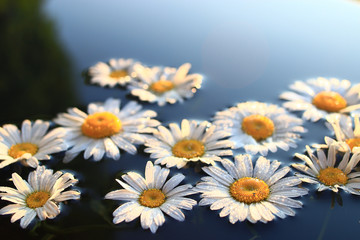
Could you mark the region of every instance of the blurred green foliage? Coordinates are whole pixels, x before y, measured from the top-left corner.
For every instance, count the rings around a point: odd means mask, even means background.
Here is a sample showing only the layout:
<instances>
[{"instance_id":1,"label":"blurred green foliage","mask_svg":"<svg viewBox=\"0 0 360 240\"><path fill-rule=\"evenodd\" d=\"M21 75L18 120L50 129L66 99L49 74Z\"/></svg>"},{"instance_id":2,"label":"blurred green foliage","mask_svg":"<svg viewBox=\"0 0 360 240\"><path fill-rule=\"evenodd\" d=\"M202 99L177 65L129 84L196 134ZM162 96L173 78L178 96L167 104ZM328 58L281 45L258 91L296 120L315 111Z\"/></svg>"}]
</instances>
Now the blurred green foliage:
<instances>
[{"instance_id":1,"label":"blurred green foliage","mask_svg":"<svg viewBox=\"0 0 360 240\"><path fill-rule=\"evenodd\" d=\"M1 58L0 71L0 124L9 123L20 123L24 119L36 119L40 118L50 120L59 112L64 111L73 101L74 95L71 87L72 79L72 75L69 60L63 50L54 28L54 24L42 11L43 0L0 0L0 54Z\"/></svg>"}]
</instances>

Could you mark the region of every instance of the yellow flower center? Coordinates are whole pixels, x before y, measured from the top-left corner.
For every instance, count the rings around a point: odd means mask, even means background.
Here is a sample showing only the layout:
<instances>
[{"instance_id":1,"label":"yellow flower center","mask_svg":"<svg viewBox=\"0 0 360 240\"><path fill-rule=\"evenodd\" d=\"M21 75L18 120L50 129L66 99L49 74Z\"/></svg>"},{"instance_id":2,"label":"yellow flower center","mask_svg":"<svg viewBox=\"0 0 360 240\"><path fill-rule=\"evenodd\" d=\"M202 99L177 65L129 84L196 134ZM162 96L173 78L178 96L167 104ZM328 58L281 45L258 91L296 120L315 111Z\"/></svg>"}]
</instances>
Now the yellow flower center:
<instances>
[{"instance_id":1,"label":"yellow flower center","mask_svg":"<svg viewBox=\"0 0 360 240\"><path fill-rule=\"evenodd\" d=\"M259 202L260 202L268 197L270 192L269 187L264 181L257 178L248 177L244 177L239 179L233 183L230 187L230 193L233 198L238 201L241 202L248 204Z\"/></svg>"},{"instance_id":2,"label":"yellow flower center","mask_svg":"<svg viewBox=\"0 0 360 240\"><path fill-rule=\"evenodd\" d=\"M350 139L346 139L345 141L349 146L352 151L354 147L360 147L360 138L352 138Z\"/></svg>"},{"instance_id":3,"label":"yellow flower center","mask_svg":"<svg viewBox=\"0 0 360 240\"><path fill-rule=\"evenodd\" d=\"M247 134L253 137L256 141L260 141L265 139L269 137L273 134L274 130L274 124L272 120L262 115L254 114L255 115L251 115L244 118L242 124L242 130Z\"/></svg>"},{"instance_id":4,"label":"yellow flower center","mask_svg":"<svg viewBox=\"0 0 360 240\"><path fill-rule=\"evenodd\" d=\"M145 207L154 208L161 206L165 201L166 197L164 193L161 190L157 189L147 189L149 190L144 190L142 194L140 195L139 199L139 203Z\"/></svg>"},{"instance_id":5,"label":"yellow flower center","mask_svg":"<svg viewBox=\"0 0 360 240\"><path fill-rule=\"evenodd\" d=\"M341 170L337 168L329 167L325 169L321 169L318 176L317 176L319 180L323 183L328 186L332 186L336 184L338 184L342 185L346 184L348 179L346 175L347 174L344 174L342 170Z\"/></svg>"},{"instance_id":6,"label":"yellow flower center","mask_svg":"<svg viewBox=\"0 0 360 240\"><path fill-rule=\"evenodd\" d=\"M315 96L312 101L313 105L314 105L319 109L329 112L337 112L346 107L347 106L347 102L346 101L339 93L331 91L322 91Z\"/></svg>"},{"instance_id":7,"label":"yellow flower center","mask_svg":"<svg viewBox=\"0 0 360 240\"><path fill-rule=\"evenodd\" d=\"M116 70L112 72L111 72L109 76L112 78L116 79L121 78L128 76L128 72L125 70Z\"/></svg>"},{"instance_id":8,"label":"yellow flower center","mask_svg":"<svg viewBox=\"0 0 360 240\"><path fill-rule=\"evenodd\" d=\"M190 140L182 140L178 142L172 147L172 151L173 155L177 157L190 159L191 158L198 157L202 156L205 152L205 148L202 142L192 139Z\"/></svg>"},{"instance_id":9,"label":"yellow flower center","mask_svg":"<svg viewBox=\"0 0 360 240\"><path fill-rule=\"evenodd\" d=\"M149 89L157 94L161 94L168 91L172 90L174 88L174 84L171 81L167 80L160 80L156 82L151 84Z\"/></svg>"},{"instance_id":10,"label":"yellow flower center","mask_svg":"<svg viewBox=\"0 0 360 240\"><path fill-rule=\"evenodd\" d=\"M102 138L108 137L117 133L121 130L122 126L121 122L119 118L113 114L109 112L99 112L88 116L85 120L81 127L82 133L86 136L97 139Z\"/></svg>"},{"instance_id":11,"label":"yellow flower center","mask_svg":"<svg viewBox=\"0 0 360 240\"><path fill-rule=\"evenodd\" d=\"M34 192L27 196L26 200L25 200L28 207L33 209L38 208L44 206L49 198L50 198L50 194L46 192L42 191L37 191L39 192Z\"/></svg>"},{"instance_id":12,"label":"yellow flower center","mask_svg":"<svg viewBox=\"0 0 360 240\"><path fill-rule=\"evenodd\" d=\"M18 158L20 158L23 154L28 153L32 154L30 155L34 155L36 154L38 150L38 146L32 143L27 143L19 143L11 146L11 147L8 151L9 156L10 156L15 159Z\"/></svg>"}]
</instances>

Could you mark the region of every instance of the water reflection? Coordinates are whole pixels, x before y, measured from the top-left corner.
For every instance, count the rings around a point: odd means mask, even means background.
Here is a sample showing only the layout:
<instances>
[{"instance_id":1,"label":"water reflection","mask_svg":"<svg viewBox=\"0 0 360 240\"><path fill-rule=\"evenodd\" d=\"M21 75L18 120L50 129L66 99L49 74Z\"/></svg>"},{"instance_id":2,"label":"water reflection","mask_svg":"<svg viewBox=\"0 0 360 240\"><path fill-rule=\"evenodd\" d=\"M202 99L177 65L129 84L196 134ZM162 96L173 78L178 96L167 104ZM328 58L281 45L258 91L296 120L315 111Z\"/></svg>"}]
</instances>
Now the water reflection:
<instances>
[{"instance_id":1,"label":"water reflection","mask_svg":"<svg viewBox=\"0 0 360 240\"><path fill-rule=\"evenodd\" d=\"M35 0L31 1L23 0L16 1L10 0L3 0L0 5L0 37L1 55L2 61L0 75L0 101L2 105L0 120L1 123L17 122L21 121L25 118L29 118L33 119L37 118L50 119L58 112L64 109L74 101L74 94L70 85L71 81L71 70L69 60L55 33L54 23L45 16L42 11L43 0Z\"/></svg>"}]
</instances>

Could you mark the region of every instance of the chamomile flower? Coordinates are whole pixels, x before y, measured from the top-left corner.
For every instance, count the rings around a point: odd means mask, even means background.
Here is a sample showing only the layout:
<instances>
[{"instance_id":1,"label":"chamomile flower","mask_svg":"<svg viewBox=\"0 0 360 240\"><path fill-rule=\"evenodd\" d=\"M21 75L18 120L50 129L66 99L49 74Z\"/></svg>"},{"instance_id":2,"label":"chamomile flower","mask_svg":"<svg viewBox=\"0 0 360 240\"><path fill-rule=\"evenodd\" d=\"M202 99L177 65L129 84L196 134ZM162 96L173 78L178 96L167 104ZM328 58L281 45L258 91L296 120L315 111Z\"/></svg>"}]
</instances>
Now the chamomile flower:
<instances>
[{"instance_id":1,"label":"chamomile flower","mask_svg":"<svg viewBox=\"0 0 360 240\"><path fill-rule=\"evenodd\" d=\"M147 133L152 133L153 127L159 125L158 121L150 118L157 116L156 112L149 110L141 110L142 106L133 101L129 102L120 111L120 100L109 98L103 103L92 103L88 105L88 115L77 108L68 109L68 113L62 113L58 115L54 122L63 126L66 131L66 139L68 144L71 149L66 152L64 162L68 162L74 159L81 151L85 150L84 157L86 160L92 156L95 161L101 160L105 154L109 157L118 160L120 156L119 148L131 154L135 154L137 150L134 144L142 144L148 137Z\"/></svg>"},{"instance_id":2,"label":"chamomile flower","mask_svg":"<svg viewBox=\"0 0 360 240\"><path fill-rule=\"evenodd\" d=\"M14 124L6 124L2 127L0 127L0 168L2 168L13 163L20 161L23 165L35 168L39 165L39 160L49 160L51 154L64 151L68 148L62 136L64 136L63 129L59 128L54 129L48 132L49 126L49 122L45 122L41 120L37 120L33 123L26 119L22 124L21 131Z\"/></svg>"},{"instance_id":3,"label":"chamomile flower","mask_svg":"<svg viewBox=\"0 0 360 240\"><path fill-rule=\"evenodd\" d=\"M288 177L283 177L290 171L290 167L285 167L278 170L281 163L275 160L271 162L263 157L259 157L254 168L252 162L251 155L235 155L235 163L227 159L223 159L222 164L225 170L215 166L204 167L203 170L210 176L202 177L200 182L196 185L195 190L201 193L201 197L200 206L210 205L210 210L220 210L219 217L225 217L229 215L229 221L234 224L238 221L248 220L253 223L260 221L265 223L273 220L276 216L284 219L287 215L294 216L296 212L291 208L301 208L303 204L299 201L292 198L308 194L308 190L303 188L293 187L301 183L300 179L294 176Z\"/></svg>"},{"instance_id":4,"label":"chamomile flower","mask_svg":"<svg viewBox=\"0 0 360 240\"><path fill-rule=\"evenodd\" d=\"M338 150L342 152L346 152L350 149L353 153L360 150L360 126L359 115L355 115L353 119L355 125L353 128L352 118L348 116L344 115L335 114L331 114L326 117L327 120L326 124L328 128L334 132L336 139L331 138L326 136L325 139L326 145L316 144L315 147L323 147L328 148L331 144L336 144Z\"/></svg>"},{"instance_id":5,"label":"chamomile flower","mask_svg":"<svg viewBox=\"0 0 360 240\"><path fill-rule=\"evenodd\" d=\"M316 184L319 192L328 189L338 193L338 187L352 194L360 195L359 189L360 189L360 172L353 172L354 168L360 160L360 152L355 153L350 157L351 153L349 149L343 156L339 164L336 164L337 160L337 153L336 144L331 144L326 156L325 152L321 149L317 149L317 158L311 151L310 147L306 147L308 156L298 153L294 155L303 161L307 164L292 164L293 167L306 174L297 173L296 175L304 182Z\"/></svg>"},{"instance_id":6,"label":"chamomile flower","mask_svg":"<svg viewBox=\"0 0 360 240\"><path fill-rule=\"evenodd\" d=\"M327 115L331 113L342 114L348 114L360 108L360 100L359 96L360 92L360 84L353 85L352 87L350 81L346 80L341 80L334 78L327 79L321 77L314 79L310 79L305 82L301 81L297 81L289 87L295 92L288 91L281 94L279 98L289 100L282 105L292 111L304 111L303 118L315 122L322 118L326 118Z\"/></svg>"},{"instance_id":7,"label":"chamomile flower","mask_svg":"<svg viewBox=\"0 0 360 240\"><path fill-rule=\"evenodd\" d=\"M159 106L164 106L167 102L173 105L176 101L183 102L183 99L192 97L197 89L201 87L202 79L202 75L198 74L188 74L191 64L185 63L177 69L168 67L163 68L159 67L148 68L138 64L133 67L140 81L134 81L129 87L131 94L138 97L143 101L147 101L152 103L157 102Z\"/></svg>"},{"instance_id":8,"label":"chamomile flower","mask_svg":"<svg viewBox=\"0 0 360 240\"><path fill-rule=\"evenodd\" d=\"M73 190L64 190L74 185L78 181L71 173L64 173L60 171L53 173L53 170L47 169L43 166L38 166L37 169L31 172L28 177L28 181L23 180L17 173L12 173L12 180L16 188L16 189L8 187L0 187L0 195L2 200L9 201L13 203L0 209L0 215L12 214L11 221L12 223L20 219L20 227L25 228L33 221L36 216L42 221L48 218L51 219L55 218L60 212L60 202L76 199L80 199L80 192Z\"/></svg>"},{"instance_id":9,"label":"chamomile flower","mask_svg":"<svg viewBox=\"0 0 360 240\"><path fill-rule=\"evenodd\" d=\"M303 121L287 113L284 109L272 104L257 102L244 102L225 110L216 113L213 124L218 126L219 128L228 132L231 134L229 140L234 142L234 148L238 148L243 147L247 153L254 155L259 153L264 156L268 155L268 151L275 152L280 148L286 151L291 147L296 147L296 141L301 136L297 133L302 133L306 131L302 126Z\"/></svg>"},{"instance_id":10,"label":"chamomile flower","mask_svg":"<svg viewBox=\"0 0 360 240\"><path fill-rule=\"evenodd\" d=\"M155 163L165 165L169 168L175 166L178 168L185 166L189 162L195 162L200 161L204 163L214 165L216 161L222 160L219 156L229 155L233 155L232 151L229 148L233 146L232 141L222 139L230 135L228 132L217 129L216 126L210 124L209 122L205 121L199 123L194 120L190 121L184 118L181 123L181 128L178 124L174 123L169 124L169 129L162 126L158 126L158 130L154 134L155 138L147 140L144 146L148 147L144 151L151 154L150 157L156 159Z\"/></svg>"},{"instance_id":11,"label":"chamomile flower","mask_svg":"<svg viewBox=\"0 0 360 240\"><path fill-rule=\"evenodd\" d=\"M152 233L156 232L159 226L163 225L165 218L163 212L175 219L179 221L185 221L185 216L181 210L181 209L190 210L198 202L185 196L197 193L191 189L193 187L189 184L177 186L185 178L183 174L178 174L172 177L167 181L166 180L169 173L169 169L160 167L157 165L154 166L151 161L148 161L145 170L145 178L134 172L129 172L121 177L126 182L116 179L116 181L125 189L116 190L108 193L104 198L109 199L126 201L128 202L119 206L113 213L114 218L113 221L115 225L124 221L129 222L140 216L141 225L143 229L150 229Z\"/></svg>"},{"instance_id":12,"label":"chamomile flower","mask_svg":"<svg viewBox=\"0 0 360 240\"><path fill-rule=\"evenodd\" d=\"M133 67L135 63L132 59L125 59L121 58L119 59L110 59L108 64L103 62L99 62L95 65L89 68L90 82L98 84L101 86L108 86L113 87L118 84L123 86L133 80L134 77L136 77Z\"/></svg>"}]
</instances>

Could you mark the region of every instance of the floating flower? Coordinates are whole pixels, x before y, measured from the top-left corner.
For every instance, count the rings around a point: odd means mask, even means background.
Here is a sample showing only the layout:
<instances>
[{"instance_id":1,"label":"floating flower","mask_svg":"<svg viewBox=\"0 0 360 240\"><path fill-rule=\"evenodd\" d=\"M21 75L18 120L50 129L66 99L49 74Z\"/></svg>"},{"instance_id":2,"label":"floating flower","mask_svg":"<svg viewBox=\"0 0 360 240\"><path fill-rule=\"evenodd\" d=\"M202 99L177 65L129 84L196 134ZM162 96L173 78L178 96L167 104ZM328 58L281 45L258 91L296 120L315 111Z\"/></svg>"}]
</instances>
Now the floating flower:
<instances>
[{"instance_id":1,"label":"floating flower","mask_svg":"<svg viewBox=\"0 0 360 240\"><path fill-rule=\"evenodd\" d=\"M347 80L341 80L334 78L327 79L320 77L315 79L310 79L305 82L301 81L297 81L289 87L295 92L288 91L281 94L280 97L281 98L289 101L282 105L292 111L304 111L303 118L315 122L322 118L326 118L329 113L343 114L347 114L360 108L360 101L359 97L360 91L360 84L351 87L351 83Z\"/></svg>"},{"instance_id":2,"label":"floating flower","mask_svg":"<svg viewBox=\"0 0 360 240\"><path fill-rule=\"evenodd\" d=\"M213 125L206 121L199 123L193 120L182 119L181 128L178 124L174 123L169 124L170 130L162 126L158 126L158 131L154 132L155 139L149 139L145 144L146 148L144 151L151 154L150 157L157 159L154 163L165 165L169 168L176 165L179 169L191 161L194 162L200 161L204 163L214 165L216 161L222 160L219 156L230 155L234 155L230 149L225 149L233 146L232 142L228 140L220 140L231 135L224 131L218 129Z\"/></svg>"},{"instance_id":3,"label":"floating flower","mask_svg":"<svg viewBox=\"0 0 360 240\"><path fill-rule=\"evenodd\" d=\"M185 63L177 69L168 67L162 68L158 67L148 68L138 64L133 66L140 81L135 81L129 86L132 95L139 97L141 101L157 102L159 106L163 106L167 102L172 104L177 101L182 102L184 98L191 98L197 89L201 87L202 79L202 75L198 74L188 74L189 69L191 68L191 64Z\"/></svg>"},{"instance_id":4,"label":"floating flower","mask_svg":"<svg viewBox=\"0 0 360 240\"><path fill-rule=\"evenodd\" d=\"M0 187L0 195L2 200L6 200L14 203L0 209L0 215L13 214L11 221L12 223L20 219L20 226L25 229L33 220L37 216L42 221L48 218L51 219L55 218L60 212L60 208L59 203L65 201L80 198L80 193L75 190L63 191L78 182L71 173L64 173L60 171L53 173L53 170L47 169L43 166L38 166L37 169L31 172L28 177L28 181L23 180L17 173L12 173L12 180L16 188L16 189L8 187Z\"/></svg>"},{"instance_id":5,"label":"floating flower","mask_svg":"<svg viewBox=\"0 0 360 240\"><path fill-rule=\"evenodd\" d=\"M201 193L201 200L198 205L210 205L211 210L221 210L219 214L221 218L229 215L229 221L234 224L238 221L243 221L247 219L253 223L260 221L265 223L273 220L276 216L284 219L288 215L294 217L295 213L291 208L302 208L301 202L292 198L304 195L308 193L307 189L296 187L293 186L300 184L301 180L295 176L283 178L290 170L289 166L278 170L281 162L275 161L271 162L263 157L259 157L254 168L252 162L251 155L239 155L235 156L235 163L227 159L223 159L222 164L226 171L214 166L204 167L203 171L210 175L202 178L200 182L196 185L195 190Z\"/></svg>"},{"instance_id":6,"label":"floating flower","mask_svg":"<svg viewBox=\"0 0 360 240\"><path fill-rule=\"evenodd\" d=\"M121 177L126 181L116 180L124 189L113 191L106 194L105 198L108 199L128 201L128 202L119 206L113 213L114 218L113 221L115 225L124 221L129 222L140 216L141 225L143 229L150 229L152 233L156 232L159 226L163 225L165 221L163 212L164 212L173 218L179 221L184 221L185 217L181 209L190 210L197 204L195 200L185 197L186 196L196 193L191 188L193 187L189 184L177 186L185 178L183 174L178 174L166 181L166 179L169 173L169 169L160 167L157 165L154 166L151 161L148 161L145 169L145 178L134 172L129 172Z\"/></svg>"},{"instance_id":7,"label":"floating flower","mask_svg":"<svg viewBox=\"0 0 360 240\"><path fill-rule=\"evenodd\" d=\"M360 125L359 116L357 115L354 116L354 122L355 126L353 129L352 119L351 117L344 115L335 114L331 114L326 117L327 121L326 126L335 133L336 140L326 136L325 139L326 145L316 143L314 147L327 148L332 144L336 144L338 151L345 152L350 149L353 153L360 150Z\"/></svg>"},{"instance_id":8,"label":"floating flower","mask_svg":"<svg viewBox=\"0 0 360 240\"><path fill-rule=\"evenodd\" d=\"M0 126L0 161L1 159L0 168L2 168L13 163L20 161L26 166L30 166L34 168L38 166L40 160L49 160L50 158L49 154L60 152L66 150L67 146L63 139L63 129L57 128L49 132L48 131L50 123L41 120L37 120L33 123L28 120L23 121L21 131L13 124L6 124L1 128Z\"/></svg>"},{"instance_id":9,"label":"floating flower","mask_svg":"<svg viewBox=\"0 0 360 240\"><path fill-rule=\"evenodd\" d=\"M135 63L132 59L125 59L121 58L119 59L110 59L108 64L103 62L99 62L95 65L89 68L90 82L93 83L98 84L101 86L108 86L113 87L118 84L123 86L133 80L136 75L133 68Z\"/></svg>"},{"instance_id":10,"label":"floating flower","mask_svg":"<svg viewBox=\"0 0 360 240\"><path fill-rule=\"evenodd\" d=\"M297 147L295 140L301 137L296 133L301 133L307 131L301 126L303 121L300 119L290 115L284 109L272 104L257 102L244 102L223 111L216 113L213 123L222 129L232 134L229 140L233 141L235 145L234 148L244 147L246 152L252 155L259 153L265 157L270 149L271 152L276 152L278 147L286 151L291 147Z\"/></svg>"},{"instance_id":11,"label":"floating flower","mask_svg":"<svg viewBox=\"0 0 360 240\"><path fill-rule=\"evenodd\" d=\"M66 129L66 137L68 144L71 149L66 152L64 162L68 162L75 158L81 151L85 150L84 157L86 160L92 156L95 161L101 160L105 154L109 157L118 160L120 156L119 148L133 155L138 151L133 144L142 144L149 136L143 133L152 133L152 127L159 125L158 121L150 118L157 116L156 112L149 110L141 110L142 107L134 101L128 103L120 111L120 100L110 98L103 103L92 103L88 105L88 115L77 108L68 109L68 113L62 113L53 121L62 126Z\"/></svg>"},{"instance_id":12,"label":"floating flower","mask_svg":"<svg viewBox=\"0 0 360 240\"><path fill-rule=\"evenodd\" d=\"M353 154L349 161L350 153L350 149L344 154L340 163L335 168L337 155L336 145L332 144L329 148L327 156L322 149L317 149L317 158L312 152L309 146L306 146L308 156L297 153L294 155L304 161L307 165L299 164L292 164L293 167L305 173L306 175L297 173L296 175L304 182L318 185L318 191L322 191L326 189L332 190L334 192L338 192L338 187L352 194L360 195L359 189L360 189L360 172L351 172L360 160L360 152Z\"/></svg>"}]
</instances>

